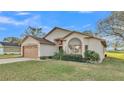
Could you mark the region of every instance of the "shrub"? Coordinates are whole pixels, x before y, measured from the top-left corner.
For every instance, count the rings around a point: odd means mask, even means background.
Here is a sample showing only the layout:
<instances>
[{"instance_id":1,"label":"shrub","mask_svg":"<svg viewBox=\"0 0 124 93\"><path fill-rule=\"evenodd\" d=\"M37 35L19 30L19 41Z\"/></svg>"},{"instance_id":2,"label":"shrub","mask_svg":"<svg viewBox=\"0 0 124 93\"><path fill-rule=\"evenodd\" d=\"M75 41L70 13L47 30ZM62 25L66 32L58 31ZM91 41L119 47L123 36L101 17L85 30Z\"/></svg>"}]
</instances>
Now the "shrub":
<instances>
[{"instance_id":1,"label":"shrub","mask_svg":"<svg viewBox=\"0 0 124 93\"><path fill-rule=\"evenodd\" d=\"M86 50L88 51L85 51L84 55L87 62L94 63L98 62L100 58L98 53L94 52L96 51Z\"/></svg>"},{"instance_id":2,"label":"shrub","mask_svg":"<svg viewBox=\"0 0 124 93\"><path fill-rule=\"evenodd\" d=\"M48 59L52 59L52 56L42 56L44 57L41 57L39 58L43 60Z\"/></svg>"},{"instance_id":3,"label":"shrub","mask_svg":"<svg viewBox=\"0 0 124 93\"><path fill-rule=\"evenodd\" d=\"M53 59L61 60L70 61L84 62L93 63L97 63L98 62L100 58L99 59L99 54L94 51L88 50L84 53L85 57L83 59L82 55L76 54L66 54L61 51L62 52L56 53L55 54L53 57Z\"/></svg>"},{"instance_id":4,"label":"shrub","mask_svg":"<svg viewBox=\"0 0 124 93\"><path fill-rule=\"evenodd\" d=\"M54 57L53 55L53 59L63 60L62 59L63 54L64 55L63 49L60 49L58 53L55 53Z\"/></svg>"},{"instance_id":5,"label":"shrub","mask_svg":"<svg viewBox=\"0 0 124 93\"><path fill-rule=\"evenodd\" d=\"M66 54L62 53L62 55L59 51L59 53L56 53L53 57L53 59L62 60L68 61L72 61L83 62L83 60L82 55L72 54Z\"/></svg>"},{"instance_id":6,"label":"shrub","mask_svg":"<svg viewBox=\"0 0 124 93\"><path fill-rule=\"evenodd\" d=\"M83 60L82 55L72 54L65 54L62 56L62 60L69 61L73 61L82 62Z\"/></svg>"},{"instance_id":7,"label":"shrub","mask_svg":"<svg viewBox=\"0 0 124 93\"><path fill-rule=\"evenodd\" d=\"M39 58L43 60L47 59L48 58L44 56L42 57Z\"/></svg>"},{"instance_id":8,"label":"shrub","mask_svg":"<svg viewBox=\"0 0 124 93\"><path fill-rule=\"evenodd\" d=\"M60 59L60 53L55 53L53 57L53 59L61 60Z\"/></svg>"}]
</instances>

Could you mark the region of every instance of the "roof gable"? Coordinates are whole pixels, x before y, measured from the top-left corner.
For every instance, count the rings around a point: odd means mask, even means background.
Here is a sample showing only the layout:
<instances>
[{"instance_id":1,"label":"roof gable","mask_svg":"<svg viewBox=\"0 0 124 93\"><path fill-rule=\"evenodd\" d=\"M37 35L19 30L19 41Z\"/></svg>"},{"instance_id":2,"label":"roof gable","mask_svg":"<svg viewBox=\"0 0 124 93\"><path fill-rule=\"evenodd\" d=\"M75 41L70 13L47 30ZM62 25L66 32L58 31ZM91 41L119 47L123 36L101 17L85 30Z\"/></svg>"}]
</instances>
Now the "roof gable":
<instances>
[{"instance_id":1,"label":"roof gable","mask_svg":"<svg viewBox=\"0 0 124 93\"><path fill-rule=\"evenodd\" d=\"M44 44L55 45L54 43L44 38L35 37L30 35L28 36L27 36L23 39L22 43L29 37L33 38L34 39L40 43L40 44Z\"/></svg>"},{"instance_id":2,"label":"roof gable","mask_svg":"<svg viewBox=\"0 0 124 93\"><path fill-rule=\"evenodd\" d=\"M71 33L72 31L65 29L57 27L54 27L51 31L44 36L44 38L45 38L57 29L59 29L63 31L67 31L67 32Z\"/></svg>"},{"instance_id":3,"label":"roof gable","mask_svg":"<svg viewBox=\"0 0 124 93\"><path fill-rule=\"evenodd\" d=\"M62 37L65 38L69 36L74 33L76 33L81 34L87 36L91 36L77 31L71 31L73 30L64 29L59 27L55 27L47 34L46 34L44 38L45 38L57 29L61 29L60 30L69 32L66 36Z\"/></svg>"}]
</instances>

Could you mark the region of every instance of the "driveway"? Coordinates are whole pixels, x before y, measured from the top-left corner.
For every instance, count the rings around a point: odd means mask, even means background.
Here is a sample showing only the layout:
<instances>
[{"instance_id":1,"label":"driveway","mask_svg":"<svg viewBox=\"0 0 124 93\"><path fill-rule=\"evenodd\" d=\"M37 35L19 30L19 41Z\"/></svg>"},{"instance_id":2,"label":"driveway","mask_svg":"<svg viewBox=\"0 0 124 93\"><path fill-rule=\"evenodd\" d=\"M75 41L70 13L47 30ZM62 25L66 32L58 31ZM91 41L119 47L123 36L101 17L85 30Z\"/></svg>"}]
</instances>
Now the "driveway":
<instances>
[{"instance_id":1,"label":"driveway","mask_svg":"<svg viewBox=\"0 0 124 93\"><path fill-rule=\"evenodd\" d=\"M20 62L23 61L21 62L26 61L30 61L34 59L28 58L9 58L7 59L0 59L0 64L11 63L16 62Z\"/></svg>"}]
</instances>

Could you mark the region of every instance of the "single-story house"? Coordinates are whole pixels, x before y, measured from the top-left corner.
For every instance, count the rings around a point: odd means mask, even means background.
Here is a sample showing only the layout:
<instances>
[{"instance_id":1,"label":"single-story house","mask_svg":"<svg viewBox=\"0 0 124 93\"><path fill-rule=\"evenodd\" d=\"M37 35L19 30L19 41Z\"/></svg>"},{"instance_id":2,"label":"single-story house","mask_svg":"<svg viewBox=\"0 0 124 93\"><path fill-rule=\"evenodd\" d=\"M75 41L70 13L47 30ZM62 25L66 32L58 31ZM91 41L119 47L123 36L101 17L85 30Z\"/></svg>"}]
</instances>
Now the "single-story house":
<instances>
[{"instance_id":1,"label":"single-story house","mask_svg":"<svg viewBox=\"0 0 124 93\"><path fill-rule=\"evenodd\" d=\"M70 54L82 54L83 57L86 50L92 50L97 52L100 56L100 61L101 63L104 58L104 56L106 45L106 44L105 40L97 37L84 34L80 32L74 31L72 31L65 29L57 27L56 27L52 29L45 37L41 38L30 36L26 36L22 42L21 46L21 50L22 56L26 57L37 58L38 58L46 56L52 56L61 49L63 49L65 53Z\"/></svg>"},{"instance_id":2,"label":"single-story house","mask_svg":"<svg viewBox=\"0 0 124 93\"><path fill-rule=\"evenodd\" d=\"M0 42L0 53L1 55L6 54L21 54L21 46L17 45L19 44L14 43L4 42Z\"/></svg>"}]
</instances>

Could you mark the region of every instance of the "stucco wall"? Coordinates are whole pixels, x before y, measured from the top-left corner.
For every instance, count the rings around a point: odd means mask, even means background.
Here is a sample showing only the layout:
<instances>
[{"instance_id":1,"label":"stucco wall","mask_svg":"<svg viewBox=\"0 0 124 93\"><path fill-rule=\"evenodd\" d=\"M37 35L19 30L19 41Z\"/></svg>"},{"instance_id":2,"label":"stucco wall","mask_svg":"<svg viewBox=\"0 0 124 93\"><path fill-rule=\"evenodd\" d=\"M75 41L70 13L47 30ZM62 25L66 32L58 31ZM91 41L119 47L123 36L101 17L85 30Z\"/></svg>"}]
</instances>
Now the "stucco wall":
<instances>
[{"instance_id":1,"label":"stucco wall","mask_svg":"<svg viewBox=\"0 0 124 93\"><path fill-rule=\"evenodd\" d=\"M21 45L21 46L30 45L38 45L39 43L39 42L31 37L28 37Z\"/></svg>"},{"instance_id":2,"label":"stucco wall","mask_svg":"<svg viewBox=\"0 0 124 93\"><path fill-rule=\"evenodd\" d=\"M51 45L41 44L40 49L40 55L41 57L46 56L53 56L57 51L58 53L58 48L55 46Z\"/></svg>"},{"instance_id":3,"label":"stucco wall","mask_svg":"<svg viewBox=\"0 0 124 93\"><path fill-rule=\"evenodd\" d=\"M104 54L105 50L104 52L105 49L103 45L102 45L100 40L95 39L91 38L93 39L89 39L89 44L88 42L89 50L91 50L96 51L100 56L100 63L104 58Z\"/></svg>"},{"instance_id":4,"label":"stucco wall","mask_svg":"<svg viewBox=\"0 0 124 93\"><path fill-rule=\"evenodd\" d=\"M59 29L57 29L55 30L46 37L46 39L50 40L50 41L54 42L54 39L59 38L61 38L65 36L71 32Z\"/></svg>"},{"instance_id":5,"label":"stucco wall","mask_svg":"<svg viewBox=\"0 0 124 93\"><path fill-rule=\"evenodd\" d=\"M70 50L68 46L68 42L73 38L77 38L81 40L82 44L82 56L84 56L85 49L85 45L88 45L88 49L91 50L95 51L95 52L99 53L100 57L100 61L101 63L104 58L104 51L105 53L104 49L105 49L101 43L101 41L96 39L90 38L92 39L85 39L86 36L76 33L75 33L71 35L64 39L66 40L63 42L63 48L66 53L70 54L71 53Z\"/></svg>"},{"instance_id":6,"label":"stucco wall","mask_svg":"<svg viewBox=\"0 0 124 93\"><path fill-rule=\"evenodd\" d=\"M71 52L68 46L68 42L73 38L77 38L81 41L82 45L82 53L81 53L83 56L85 42L84 38L85 36L77 33L73 33L73 34L69 36L66 38L65 37L65 41L63 43L63 48L66 53L70 54Z\"/></svg>"}]
</instances>

